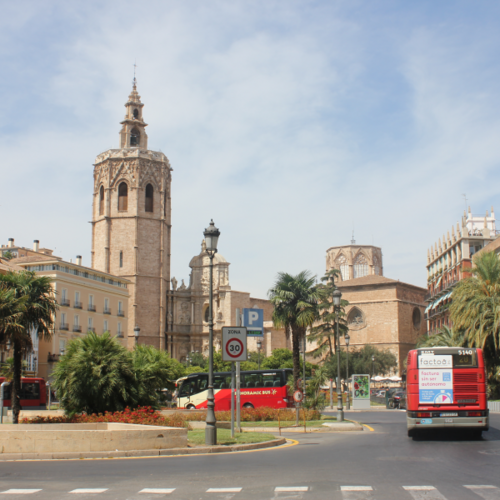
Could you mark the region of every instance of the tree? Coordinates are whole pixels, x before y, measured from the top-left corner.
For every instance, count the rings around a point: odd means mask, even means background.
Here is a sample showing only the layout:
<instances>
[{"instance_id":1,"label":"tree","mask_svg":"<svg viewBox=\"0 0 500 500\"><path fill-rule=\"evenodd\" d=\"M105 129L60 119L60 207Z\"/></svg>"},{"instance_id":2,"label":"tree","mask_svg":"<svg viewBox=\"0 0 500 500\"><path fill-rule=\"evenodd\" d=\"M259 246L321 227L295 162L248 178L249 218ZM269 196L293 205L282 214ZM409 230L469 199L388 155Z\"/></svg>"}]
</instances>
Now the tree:
<instances>
[{"instance_id":1,"label":"tree","mask_svg":"<svg viewBox=\"0 0 500 500\"><path fill-rule=\"evenodd\" d=\"M430 336L426 334L422 335L418 340L416 346L417 348L432 347L446 347L463 346L464 339L462 335L444 325L436 335Z\"/></svg>"},{"instance_id":2,"label":"tree","mask_svg":"<svg viewBox=\"0 0 500 500\"><path fill-rule=\"evenodd\" d=\"M475 267L466 270L472 273L472 277L461 280L453 290L453 300L450 306L450 316L456 331L463 335L463 346L476 347L483 349L490 385L497 388L500 381L499 377L500 341L500 261L494 252L478 253L473 259Z\"/></svg>"},{"instance_id":3,"label":"tree","mask_svg":"<svg viewBox=\"0 0 500 500\"><path fill-rule=\"evenodd\" d=\"M14 258L14 256L12 252L11 251L7 251L3 253L2 257L7 260L10 260Z\"/></svg>"},{"instance_id":4,"label":"tree","mask_svg":"<svg viewBox=\"0 0 500 500\"><path fill-rule=\"evenodd\" d=\"M167 352L158 350L152 346L146 345L137 345L132 353L133 370L135 375L137 389L136 404L140 406L151 406L157 408L159 404L158 397L159 391L169 386L173 388L175 381L185 374L185 368L178 360L172 359Z\"/></svg>"},{"instance_id":5,"label":"tree","mask_svg":"<svg viewBox=\"0 0 500 500\"><path fill-rule=\"evenodd\" d=\"M291 350L284 348L279 348L274 350L271 356L266 358L261 364L261 369L268 369L272 370L276 369L293 368L293 353ZM306 361L306 377L310 377L313 371L318 366ZM303 359L300 355L299 362L299 378L301 378L303 373ZM297 386L295 382L294 387Z\"/></svg>"},{"instance_id":6,"label":"tree","mask_svg":"<svg viewBox=\"0 0 500 500\"><path fill-rule=\"evenodd\" d=\"M191 354L190 359L190 366L194 366L203 367L203 368L208 367L208 360L202 353L198 352L195 352Z\"/></svg>"},{"instance_id":7,"label":"tree","mask_svg":"<svg viewBox=\"0 0 500 500\"><path fill-rule=\"evenodd\" d=\"M284 328L287 338L292 337L293 367L294 385L300 377L300 343L306 333L307 328L313 324L318 318L318 305L322 298L322 290L315 285L315 277L308 271L303 271L295 276L285 273L279 273L275 283L268 293L270 300L274 307L273 316L273 322L276 328Z\"/></svg>"},{"instance_id":8,"label":"tree","mask_svg":"<svg viewBox=\"0 0 500 500\"><path fill-rule=\"evenodd\" d=\"M308 338L310 342L315 342L317 347L311 351L314 358L322 356L328 351L329 356L333 357L335 351L336 329L337 325L336 320L336 315L332 305L333 297L333 291L337 288L334 283L334 278L339 277L340 271L336 269L332 269L325 274L321 279L323 283L318 286L322 291L322 297L318 306L319 312L319 322L312 329ZM350 303L342 299L339 314L339 335L345 335L348 331L345 315L345 307Z\"/></svg>"},{"instance_id":9,"label":"tree","mask_svg":"<svg viewBox=\"0 0 500 500\"><path fill-rule=\"evenodd\" d=\"M14 372L14 358L6 358L4 365L1 366L0 371L0 377L5 378L5 381L10 382L12 381ZM23 378L25 375L27 368L27 362L23 360L22 365L22 370L21 374Z\"/></svg>"},{"instance_id":10,"label":"tree","mask_svg":"<svg viewBox=\"0 0 500 500\"><path fill-rule=\"evenodd\" d=\"M16 327L12 324L2 327L1 336L3 340L10 340L14 353L13 379L11 396L12 400L13 422L17 424L21 408L20 403L20 398L22 363L23 354L32 350L32 340L30 332L35 332L39 339L50 340L56 312L58 308L49 277L37 276L34 272L23 271L18 273L10 272L5 275L0 275L0 284L4 288L15 292L15 297L22 305L16 320Z\"/></svg>"},{"instance_id":11,"label":"tree","mask_svg":"<svg viewBox=\"0 0 500 500\"><path fill-rule=\"evenodd\" d=\"M54 380L53 384L63 408L68 415L84 412L88 414L110 411L123 411L127 406L134 407L139 399L137 379L134 372L132 354L107 332L101 336L89 331L85 337L73 340L68 343L65 354L61 357L52 374Z\"/></svg>"}]
</instances>

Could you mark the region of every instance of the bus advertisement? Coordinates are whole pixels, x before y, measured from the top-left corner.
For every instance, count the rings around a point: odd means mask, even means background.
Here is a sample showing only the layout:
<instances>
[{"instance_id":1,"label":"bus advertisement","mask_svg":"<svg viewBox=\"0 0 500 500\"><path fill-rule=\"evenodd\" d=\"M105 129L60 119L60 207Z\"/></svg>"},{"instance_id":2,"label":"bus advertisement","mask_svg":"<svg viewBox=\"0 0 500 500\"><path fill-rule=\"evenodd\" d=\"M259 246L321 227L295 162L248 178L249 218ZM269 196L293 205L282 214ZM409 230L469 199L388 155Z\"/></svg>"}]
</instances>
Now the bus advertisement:
<instances>
[{"instance_id":1,"label":"bus advertisement","mask_svg":"<svg viewBox=\"0 0 500 500\"><path fill-rule=\"evenodd\" d=\"M412 437L423 429L442 428L465 428L473 432L476 437L480 437L483 430L488 430L489 426L487 399L486 374L482 350L478 348L435 347L411 350L408 355L407 368L407 422L408 436Z\"/></svg>"},{"instance_id":2,"label":"bus advertisement","mask_svg":"<svg viewBox=\"0 0 500 500\"><path fill-rule=\"evenodd\" d=\"M261 407L284 408L293 406L293 401L287 390L287 378L294 372L290 369L277 369L275 370L264 370L242 371L240 375L240 405L244 408L254 408ZM207 408L208 382L208 373L194 373L177 380L176 384L177 390L177 408L200 409ZM231 372L216 372L214 376L215 411L227 411L231 409Z\"/></svg>"}]
</instances>

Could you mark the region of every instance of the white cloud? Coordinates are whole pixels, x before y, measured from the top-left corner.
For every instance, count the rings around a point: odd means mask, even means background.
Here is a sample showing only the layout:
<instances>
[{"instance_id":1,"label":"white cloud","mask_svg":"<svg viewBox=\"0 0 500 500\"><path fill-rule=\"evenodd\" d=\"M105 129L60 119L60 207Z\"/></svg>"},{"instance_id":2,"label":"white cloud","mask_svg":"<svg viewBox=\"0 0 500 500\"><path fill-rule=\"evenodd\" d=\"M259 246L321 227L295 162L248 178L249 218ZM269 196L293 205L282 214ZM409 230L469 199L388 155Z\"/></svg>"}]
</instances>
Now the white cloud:
<instances>
[{"instance_id":1,"label":"white cloud","mask_svg":"<svg viewBox=\"0 0 500 500\"><path fill-rule=\"evenodd\" d=\"M189 259L198 252L203 230L212 217L221 230L220 251L231 263L231 285L263 297L278 271L296 272L306 268L322 275L327 247L349 243L353 224L357 241L383 247L385 275L424 286L426 249L461 216L461 192L467 192L475 211L484 211L497 196L495 167L500 158L497 145L500 122L494 111L498 108L498 34L480 29L480 20L462 18L469 27L466 37L454 24L433 20L412 22L405 12L370 12L357 3L301 2L176 3L152 1L140 5L130 2L89 3L74 9L55 2L49 12L11 7L14 23L0 38L5 50L0 50L0 64L6 57L17 69L0 85L15 97L15 105L0 105L3 160L0 194L1 240L11 237L28 246L35 237L68 259L82 252L89 263L92 163L97 153L118 146L118 132L130 86L133 60L137 59L139 90L145 106L150 148L165 151L173 167L173 276L187 278ZM16 45L21 32L29 33L35 20L48 35ZM31 65L33 45L51 62L47 67ZM5 126L13 116L16 127ZM34 75L33 81L23 78L27 72Z\"/></svg>"}]
</instances>

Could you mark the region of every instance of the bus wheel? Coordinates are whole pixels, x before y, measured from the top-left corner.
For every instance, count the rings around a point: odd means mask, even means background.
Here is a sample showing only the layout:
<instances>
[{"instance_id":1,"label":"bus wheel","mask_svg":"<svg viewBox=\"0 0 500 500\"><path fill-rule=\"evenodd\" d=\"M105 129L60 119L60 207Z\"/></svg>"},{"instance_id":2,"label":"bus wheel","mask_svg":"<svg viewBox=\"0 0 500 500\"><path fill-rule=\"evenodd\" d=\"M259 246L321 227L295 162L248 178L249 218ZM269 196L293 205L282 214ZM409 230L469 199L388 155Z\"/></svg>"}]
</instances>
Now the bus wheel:
<instances>
[{"instance_id":1,"label":"bus wheel","mask_svg":"<svg viewBox=\"0 0 500 500\"><path fill-rule=\"evenodd\" d=\"M243 408L252 409L254 409L254 406L252 404L248 403L247 403L243 405Z\"/></svg>"},{"instance_id":2,"label":"bus wheel","mask_svg":"<svg viewBox=\"0 0 500 500\"><path fill-rule=\"evenodd\" d=\"M415 430L413 429L408 429L407 432L408 437L413 438L415 437Z\"/></svg>"},{"instance_id":3,"label":"bus wheel","mask_svg":"<svg viewBox=\"0 0 500 500\"><path fill-rule=\"evenodd\" d=\"M191 410L197 409L196 408L193 404L189 404L186 408L186 409Z\"/></svg>"}]
</instances>

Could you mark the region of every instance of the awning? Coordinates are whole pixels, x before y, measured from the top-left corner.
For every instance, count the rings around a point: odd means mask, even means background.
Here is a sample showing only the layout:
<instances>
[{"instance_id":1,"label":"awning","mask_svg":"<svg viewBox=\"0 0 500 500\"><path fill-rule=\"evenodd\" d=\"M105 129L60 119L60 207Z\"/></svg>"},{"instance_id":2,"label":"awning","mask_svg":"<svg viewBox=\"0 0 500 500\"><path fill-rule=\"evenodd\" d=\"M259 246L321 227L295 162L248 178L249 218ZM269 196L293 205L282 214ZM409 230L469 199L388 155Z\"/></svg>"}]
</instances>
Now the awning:
<instances>
[{"instance_id":1,"label":"awning","mask_svg":"<svg viewBox=\"0 0 500 500\"><path fill-rule=\"evenodd\" d=\"M426 314L431 307L432 307L432 303L428 305L425 310L425 312Z\"/></svg>"},{"instance_id":2,"label":"awning","mask_svg":"<svg viewBox=\"0 0 500 500\"><path fill-rule=\"evenodd\" d=\"M438 280L435 286L436 289L440 284L442 279L442 275L441 275Z\"/></svg>"}]
</instances>

